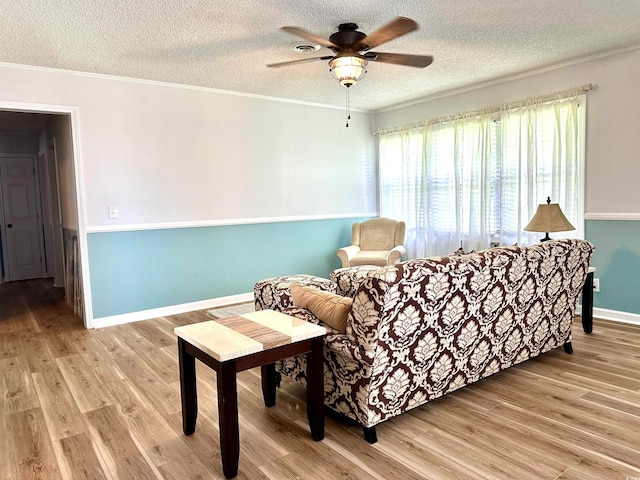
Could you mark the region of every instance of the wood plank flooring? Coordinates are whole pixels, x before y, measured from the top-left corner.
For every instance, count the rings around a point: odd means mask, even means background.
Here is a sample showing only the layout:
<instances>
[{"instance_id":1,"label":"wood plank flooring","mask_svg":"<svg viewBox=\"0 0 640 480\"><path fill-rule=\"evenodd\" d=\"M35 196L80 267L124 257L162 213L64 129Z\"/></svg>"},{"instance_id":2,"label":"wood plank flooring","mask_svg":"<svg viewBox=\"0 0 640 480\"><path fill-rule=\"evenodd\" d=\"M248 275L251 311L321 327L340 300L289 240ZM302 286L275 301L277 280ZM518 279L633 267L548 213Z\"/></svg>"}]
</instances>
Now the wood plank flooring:
<instances>
[{"instance_id":1,"label":"wood plank flooring","mask_svg":"<svg viewBox=\"0 0 640 480\"><path fill-rule=\"evenodd\" d=\"M372 446L363 441L361 428L329 415L326 421L326 439L316 444L309 436L303 388L284 378L274 408L264 407L258 369L242 372L238 378L241 448L238 479L259 479L621 479L640 478L640 327L595 320L593 335L583 334L579 317L574 323L573 356L558 349L377 426L379 442ZM0 284L0 479L223 479L220 461L215 373L198 363L199 416L195 435L187 437L182 434L175 327L207 319L201 311L97 330L86 330L65 305L60 291L46 280Z\"/></svg>"}]
</instances>

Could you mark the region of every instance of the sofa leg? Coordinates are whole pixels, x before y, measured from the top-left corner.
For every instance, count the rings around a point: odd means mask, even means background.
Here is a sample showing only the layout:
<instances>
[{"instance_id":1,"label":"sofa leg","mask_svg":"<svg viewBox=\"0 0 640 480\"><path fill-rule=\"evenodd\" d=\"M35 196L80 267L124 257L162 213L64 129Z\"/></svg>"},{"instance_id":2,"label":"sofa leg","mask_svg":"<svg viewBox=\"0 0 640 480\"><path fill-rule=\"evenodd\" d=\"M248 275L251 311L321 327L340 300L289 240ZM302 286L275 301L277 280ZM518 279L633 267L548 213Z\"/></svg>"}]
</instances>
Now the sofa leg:
<instances>
[{"instance_id":1,"label":"sofa leg","mask_svg":"<svg viewBox=\"0 0 640 480\"><path fill-rule=\"evenodd\" d=\"M564 353L571 354L573 353L573 350L571 342L566 342L563 346Z\"/></svg>"},{"instance_id":2,"label":"sofa leg","mask_svg":"<svg viewBox=\"0 0 640 480\"><path fill-rule=\"evenodd\" d=\"M377 436L375 426L373 427L364 427L363 425L363 431L365 440L370 444L375 444L377 441Z\"/></svg>"}]
</instances>

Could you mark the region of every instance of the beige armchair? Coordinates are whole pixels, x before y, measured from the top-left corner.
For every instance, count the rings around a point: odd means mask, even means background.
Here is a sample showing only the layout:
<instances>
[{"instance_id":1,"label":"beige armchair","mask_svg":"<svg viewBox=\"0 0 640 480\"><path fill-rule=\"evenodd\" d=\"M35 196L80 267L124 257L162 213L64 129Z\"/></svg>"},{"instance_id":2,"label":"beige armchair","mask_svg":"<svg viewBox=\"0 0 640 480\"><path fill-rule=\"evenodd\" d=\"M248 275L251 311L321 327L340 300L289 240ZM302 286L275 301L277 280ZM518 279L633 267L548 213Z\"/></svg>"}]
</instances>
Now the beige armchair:
<instances>
[{"instance_id":1,"label":"beige armchair","mask_svg":"<svg viewBox=\"0 0 640 480\"><path fill-rule=\"evenodd\" d=\"M336 253L342 262L342 267L365 265L372 265L385 266L398 263L406 250L403 245L406 227L405 222L382 217L352 224L352 245L338 249Z\"/></svg>"}]
</instances>

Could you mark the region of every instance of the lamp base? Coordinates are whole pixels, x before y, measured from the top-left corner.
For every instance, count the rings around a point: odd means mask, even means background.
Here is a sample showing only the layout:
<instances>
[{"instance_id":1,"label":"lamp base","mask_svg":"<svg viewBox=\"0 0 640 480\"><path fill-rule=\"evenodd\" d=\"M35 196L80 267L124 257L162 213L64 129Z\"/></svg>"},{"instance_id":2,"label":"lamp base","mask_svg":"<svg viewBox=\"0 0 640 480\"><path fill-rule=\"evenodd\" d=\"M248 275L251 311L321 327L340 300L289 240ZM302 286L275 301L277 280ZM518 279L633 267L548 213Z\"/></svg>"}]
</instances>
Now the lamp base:
<instances>
[{"instance_id":1,"label":"lamp base","mask_svg":"<svg viewBox=\"0 0 640 480\"><path fill-rule=\"evenodd\" d=\"M545 237L539 240L542 242L548 241L551 240L551 237L549 237L549 233L547 232L545 232Z\"/></svg>"}]
</instances>

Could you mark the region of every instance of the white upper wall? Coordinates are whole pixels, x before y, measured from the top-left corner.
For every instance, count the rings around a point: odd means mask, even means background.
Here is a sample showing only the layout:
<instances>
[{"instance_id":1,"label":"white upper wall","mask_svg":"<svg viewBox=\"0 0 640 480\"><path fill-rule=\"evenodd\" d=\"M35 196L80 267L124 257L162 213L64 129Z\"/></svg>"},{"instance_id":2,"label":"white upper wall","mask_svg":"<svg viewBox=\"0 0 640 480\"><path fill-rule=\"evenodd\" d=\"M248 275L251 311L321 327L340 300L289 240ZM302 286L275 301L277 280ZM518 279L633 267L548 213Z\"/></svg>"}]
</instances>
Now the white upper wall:
<instances>
[{"instance_id":1,"label":"white upper wall","mask_svg":"<svg viewBox=\"0 0 640 480\"><path fill-rule=\"evenodd\" d=\"M586 214L640 213L640 196L638 192L638 180L640 176L640 96L637 89L640 84L640 49L599 58L479 88L426 101L405 107L378 113L375 120L377 130L501 104L526 98L560 91L590 83L597 85L597 90L587 93L586 174Z\"/></svg>"},{"instance_id":2,"label":"white upper wall","mask_svg":"<svg viewBox=\"0 0 640 480\"><path fill-rule=\"evenodd\" d=\"M377 212L375 158L372 114L353 112L349 128L345 128L344 111L188 87L0 64L0 102L10 102L78 107L77 140L79 144L86 226L95 229L134 225L210 222L255 218L358 215ZM108 205L119 206L119 218L113 221L107 218Z\"/></svg>"}]
</instances>

